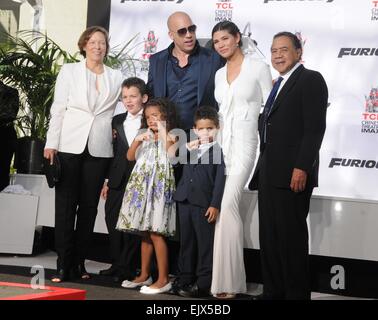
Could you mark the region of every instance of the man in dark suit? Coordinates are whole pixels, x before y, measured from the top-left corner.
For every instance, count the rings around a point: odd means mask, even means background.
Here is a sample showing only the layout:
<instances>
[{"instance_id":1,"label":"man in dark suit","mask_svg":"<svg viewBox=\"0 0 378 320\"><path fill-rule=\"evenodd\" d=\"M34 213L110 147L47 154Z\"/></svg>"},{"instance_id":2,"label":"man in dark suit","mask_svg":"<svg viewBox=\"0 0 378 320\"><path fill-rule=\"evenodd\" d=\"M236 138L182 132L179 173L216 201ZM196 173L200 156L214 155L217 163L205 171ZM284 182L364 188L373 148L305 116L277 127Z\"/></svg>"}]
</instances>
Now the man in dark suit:
<instances>
[{"instance_id":1,"label":"man in dark suit","mask_svg":"<svg viewBox=\"0 0 378 320\"><path fill-rule=\"evenodd\" d=\"M169 35L173 42L168 48L157 53L151 56L149 66L148 83L151 93L154 97L167 97L175 103L179 117L180 127L185 130L190 130L193 126L193 121L194 113L198 106L203 105L217 106L214 96L214 77L217 70L225 64L217 53L209 49L200 46L196 38L196 27L189 16L183 12L175 12L168 19L167 23L169 31Z\"/></svg>"},{"instance_id":2,"label":"man in dark suit","mask_svg":"<svg viewBox=\"0 0 378 320\"><path fill-rule=\"evenodd\" d=\"M102 196L106 199L105 206L105 219L109 235L110 249L110 255L112 259L112 266L108 269L99 271L101 275L113 276L114 282L118 282L128 279L134 279L139 259L138 255L140 252L140 241L139 236L121 232L115 229L123 199L124 194L127 183L135 163L134 161L128 161L126 157L128 149L140 128L143 109L143 104L148 100L147 87L144 81L138 78L128 78L123 82L121 95L123 104L128 112L114 116L112 121L114 158L112 160L108 174L108 180L105 184L102 190Z\"/></svg>"},{"instance_id":3,"label":"man in dark suit","mask_svg":"<svg viewBox=\"0 0 378 320\"><path fill-rule=\"evenodd\" d=\"M178 278L178 285L175 289L179 295L187 297L194 297L209 296L212 274L213 249L215 222L219 213L225 184L225 166L221 148L218 143L214 142L216 133L219 128L219 120L217 112L213 107L199 107L195 114L195 125L194 130L199 138L181 147L180 157L184 156L183 173L173 198L177 201L180 225L180 251L179 260L180 272Z\"/></svg>"},{"instance_id":4,"label":"man in dark suit","mask_svg":"<svg viewBox=\"0 0 378 320\"><path fill-rule=\"evenodd\" d=\"M302 53L301 43L293 33L281 32L274 36L271 48L271 61L273 66L280 74L265 105L264 112L259 117L260 154L253 177L249 185L249 189L258 189L259 220L259 231L261 264L264 286L263 294L256 299L311 299L308 253L308 231L306 221L313 188L317 186L318 182L319 152L326 126L326 115L328 91L325 81L319 72L306 69L300 64Z\"/></svg>"},{"instance_id":5,"label":"man in dark suit","mask_svg":"<svg viewBox=\"0 0 378 320\"><path fill-rule=\"evenodd\" d=\"M9 176L11 160L16 149L17 136L14 128L13 121L16 119L19 108L19 96L17 90L6 85L0 81L0 151L0 191L9 185Z\"/></svg>"}]
</instances>

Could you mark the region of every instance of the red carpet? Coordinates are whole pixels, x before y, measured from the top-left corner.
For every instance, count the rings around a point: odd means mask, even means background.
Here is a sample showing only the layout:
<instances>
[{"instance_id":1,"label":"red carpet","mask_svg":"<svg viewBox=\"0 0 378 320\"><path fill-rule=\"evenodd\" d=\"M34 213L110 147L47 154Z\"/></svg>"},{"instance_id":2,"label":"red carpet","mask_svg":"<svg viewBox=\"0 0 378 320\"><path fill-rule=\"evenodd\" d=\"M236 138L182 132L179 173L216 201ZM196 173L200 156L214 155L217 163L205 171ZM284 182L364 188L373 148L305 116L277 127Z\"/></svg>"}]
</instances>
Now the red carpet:
<instances>
[{"instance_id":1,"label":"red carpet","mask_svg":"<svg viewBox=\"0 0 378 320\"><path fill-rule=\"evenodd\" d=\"M32 288L31 285L15 283L4 282L0 282L0 300L85 300L86 291L83 290L46 286L36 289Z\"/></svg>"}]
</instances>

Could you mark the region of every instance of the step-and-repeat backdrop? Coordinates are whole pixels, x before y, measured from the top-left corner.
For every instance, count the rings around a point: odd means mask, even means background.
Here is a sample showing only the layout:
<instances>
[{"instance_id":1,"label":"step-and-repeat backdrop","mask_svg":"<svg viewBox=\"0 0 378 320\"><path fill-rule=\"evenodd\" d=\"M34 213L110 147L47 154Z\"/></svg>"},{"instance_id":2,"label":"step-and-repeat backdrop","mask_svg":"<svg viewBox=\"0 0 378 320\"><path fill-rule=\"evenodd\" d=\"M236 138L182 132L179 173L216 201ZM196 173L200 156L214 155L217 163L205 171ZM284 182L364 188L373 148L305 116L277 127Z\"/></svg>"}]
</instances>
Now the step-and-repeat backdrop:
<instances>
[{"instance_id":1,"label":"step-and-repeat backdrop","mask_svg":"<svg viewBox=\"0 0 378 320\"><path fill-rule=\"evenodd\" d=\"M210 38L212 27L218 22L225 19L231 20L237 24L246 37L255 40L244 42L250 44L249 51L263 59L270 64L270 47L273 35L280 31L292 31L301 39L304 48L303 63L305 67L321 72L326 80L329 90L329 103L327 119L327 128L321 151L320 186L314 193L319 195L368 200L378 200L378 1L366 0L112 0L111 7L110 27L111 45L116 50L122 50L128 58L124 65L124 75L135 73L146 80L148 69L148 60L151 55L166 48L170 43L166 21L168 16L175 11L186 11L197 26L197 36L203 44ZM273 77L277 77L277 72L271 67ZM253 42L257 43L257 48L253 47Z\"/></svg>"}]
</instances>

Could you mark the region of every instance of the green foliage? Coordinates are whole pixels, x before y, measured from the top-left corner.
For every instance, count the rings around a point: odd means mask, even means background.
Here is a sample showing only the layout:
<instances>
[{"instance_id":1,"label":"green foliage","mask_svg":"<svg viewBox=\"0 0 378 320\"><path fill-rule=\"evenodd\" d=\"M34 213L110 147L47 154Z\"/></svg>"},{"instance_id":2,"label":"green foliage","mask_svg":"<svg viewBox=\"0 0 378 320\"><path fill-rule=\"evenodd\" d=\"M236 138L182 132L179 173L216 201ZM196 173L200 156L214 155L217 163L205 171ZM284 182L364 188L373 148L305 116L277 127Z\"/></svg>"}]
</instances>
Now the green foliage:
<instances>
[{"instance_id":1,"label":"green foliage","mask_svg":"<svg viewBox=\"0 0 378 320\"><path fill-rule=\"evenodd\" d=\"M108 55L106 58L105 63L108 66L115 69L119 69L126 77L136 76L137 72L136 67L136 63L140 63L140 60L138 58L134 58L130 52L137 46L141 44L139 43L135 44L135 41L139 35L139 33L134 36L122 46L120 45L110 48Z\"/></svg>"},{"instance_id":2,"label":"green foliage","mask_svg":"<svg viewBox=\"0 0 378 320\"><path fill-rule=\"evenodd\" d=\"M20 108L19 115L16 120L16 127L25 135L45 140L50 116L50 110L53 100L54 89L56 78L62 64L68 62L75 62L79 60L76 57L71 55L59 47L55 42L45 35L41 33L32 31L20 31L15 38L9 34L4 35L5 41L0 44L0 80L18 90L20 94Z\"/></svg>"}]
</instances>

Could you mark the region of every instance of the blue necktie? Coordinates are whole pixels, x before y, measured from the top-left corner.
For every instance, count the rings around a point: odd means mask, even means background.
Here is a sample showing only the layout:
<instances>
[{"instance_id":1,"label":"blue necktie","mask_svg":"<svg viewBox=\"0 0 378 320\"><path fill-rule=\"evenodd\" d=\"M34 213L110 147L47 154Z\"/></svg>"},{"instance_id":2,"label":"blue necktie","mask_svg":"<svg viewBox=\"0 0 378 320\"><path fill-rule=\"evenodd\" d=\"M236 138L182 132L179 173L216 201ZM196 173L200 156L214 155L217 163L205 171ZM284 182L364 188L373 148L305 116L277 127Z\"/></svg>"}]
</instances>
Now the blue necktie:
<instances>
[{"instance_id":1,"label":"blue necktie","mask_svg":"<svg viewBox=\"0 0 378 320\"><path fill-rule=\"evenodd\" d=\"M263 114L264 112L264 124L263 122L264 128L263 127L264 136L264 142L266 142L266 125L267 119L269 115L275 100L278 90L283 79L283 77L279 77L275 82L268 98L266 104L265 103Z\"/></svg>"}]
</instances>

